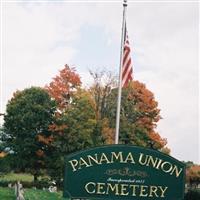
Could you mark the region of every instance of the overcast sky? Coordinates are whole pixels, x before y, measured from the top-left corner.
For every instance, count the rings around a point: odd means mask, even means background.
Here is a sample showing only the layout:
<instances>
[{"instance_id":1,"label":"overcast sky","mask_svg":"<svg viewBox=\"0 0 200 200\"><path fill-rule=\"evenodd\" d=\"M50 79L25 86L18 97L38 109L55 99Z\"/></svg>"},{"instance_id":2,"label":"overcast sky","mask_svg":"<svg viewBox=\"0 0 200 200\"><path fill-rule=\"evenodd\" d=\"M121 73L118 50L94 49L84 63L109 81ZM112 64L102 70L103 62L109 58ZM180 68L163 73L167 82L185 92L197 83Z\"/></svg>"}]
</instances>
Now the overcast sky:
<instances>
[{"instance_id":1,"label":"overcast sky","mask_svg":"<svg viewBox=\"0 0 200 200\"><path fill-rule=\"evenodd\" d=\"M65 64L76 67L77 72L81 75L82 81L84 85L88 85L92 82L87 69L108 69L118 74L119 62L122 14L123 8L121 1L89 1L91 2L81 1L73 3L68 1L54 1L44 2L24 0L20 1L2 0L1 29L2 36L1 47L1 112L5 112L5 108L7 101L11 98L14 91L23 89L32 86L43 86L49 83L54 76L58 74L58 70L62 69ZM191 160L198 164L200 160L199 143L199 129L198 82L198 31L199 27L198 10L198 2L154 2L137 2L129 1L127 13L127 25L132 54L132 58L134 63L134 79L138 80L146 84L147 88L153 92L161 110L161 114L163 118L158 124L158 130L161 136L168 139L168 145L171 150L171 155L180 160Z\"/></svg>"}]
</instances>

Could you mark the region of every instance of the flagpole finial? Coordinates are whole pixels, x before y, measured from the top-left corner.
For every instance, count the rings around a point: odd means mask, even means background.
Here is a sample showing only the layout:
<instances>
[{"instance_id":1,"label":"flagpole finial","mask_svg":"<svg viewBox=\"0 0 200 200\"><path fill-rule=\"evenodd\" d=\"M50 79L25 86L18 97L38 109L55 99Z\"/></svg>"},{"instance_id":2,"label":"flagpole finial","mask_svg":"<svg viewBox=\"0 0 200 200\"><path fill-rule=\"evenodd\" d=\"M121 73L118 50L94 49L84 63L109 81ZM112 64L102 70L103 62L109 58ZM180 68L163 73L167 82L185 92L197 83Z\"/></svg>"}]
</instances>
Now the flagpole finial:
<instances>
[{"instance_id":1,"label":"flagpole finial","mask_svg":"<svg viewBox=\"0 0 200 200\"><path fill-rule=\"evenodd\" d=\"M127 0L124 0L123 5L125 8L127 5Z\"/></svg>"}]
</instances>

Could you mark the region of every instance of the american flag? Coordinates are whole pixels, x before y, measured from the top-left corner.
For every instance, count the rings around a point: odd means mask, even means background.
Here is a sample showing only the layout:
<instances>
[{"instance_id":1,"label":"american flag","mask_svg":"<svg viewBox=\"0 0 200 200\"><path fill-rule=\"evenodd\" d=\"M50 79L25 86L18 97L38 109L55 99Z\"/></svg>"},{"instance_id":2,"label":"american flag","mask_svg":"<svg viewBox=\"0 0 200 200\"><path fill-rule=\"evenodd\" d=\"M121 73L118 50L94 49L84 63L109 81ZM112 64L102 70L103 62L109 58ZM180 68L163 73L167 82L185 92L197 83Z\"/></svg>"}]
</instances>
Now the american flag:
<instances>
[{"instance_id":1,"label":"american flag","mask_svg":"<svg viewBox=\"0 0 200 200\"><path fill-rule=\"evenodd\" d=\"M122 87L126 87L128 85L129 81L132 81L133 80L132 73L133 69L132 69L133 67L131 57L130 48L127 32L126 26L125 25L124 43L123 58L122 75Z\"/></svg>"}]
</instances>

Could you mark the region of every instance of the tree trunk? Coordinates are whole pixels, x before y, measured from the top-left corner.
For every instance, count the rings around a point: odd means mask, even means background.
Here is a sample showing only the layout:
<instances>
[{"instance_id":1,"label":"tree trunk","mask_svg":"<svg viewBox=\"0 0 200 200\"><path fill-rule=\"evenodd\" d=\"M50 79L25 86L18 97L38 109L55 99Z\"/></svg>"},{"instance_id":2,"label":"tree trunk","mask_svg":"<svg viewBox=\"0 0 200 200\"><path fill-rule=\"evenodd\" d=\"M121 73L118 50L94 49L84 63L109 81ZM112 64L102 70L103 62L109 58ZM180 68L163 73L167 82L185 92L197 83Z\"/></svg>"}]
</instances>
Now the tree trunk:
<instances>
[{"instance_id":1,"label":"tree trunk","mask_svg":"<svg viewBox=\"0 0 200 200\"><path fill-rule=\"evenodd\" d=\"M38 175L36 174L34 174L34 182L37 182L38 180Z\"/></svg>"}]
</instances>

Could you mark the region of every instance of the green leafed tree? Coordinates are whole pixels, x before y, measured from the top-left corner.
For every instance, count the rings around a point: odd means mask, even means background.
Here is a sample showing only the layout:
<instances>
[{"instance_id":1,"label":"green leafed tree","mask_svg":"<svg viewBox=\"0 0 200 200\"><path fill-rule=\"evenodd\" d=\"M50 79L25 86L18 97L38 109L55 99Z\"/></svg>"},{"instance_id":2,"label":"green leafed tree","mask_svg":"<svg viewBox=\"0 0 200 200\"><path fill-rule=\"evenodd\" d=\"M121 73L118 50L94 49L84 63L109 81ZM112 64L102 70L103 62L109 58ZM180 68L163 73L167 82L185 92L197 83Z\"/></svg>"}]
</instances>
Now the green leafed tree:
<instances>
[{"instance_id":1,"label":"green leafed tree","mask_svg":"<svg viewBox=\"0 0 200 200\"><path fill-rule=\"evenodd\" d=\"M59 182L63 176L64 160L64 156L70 153L74 152L91 147L95 146L100 139L101 138L97 131L96 132L97 126L96 115L94 107L94 102L90 95L87 91L79 89L76 93L73 94L71 103L68 105L68 109L64 112L55 120L55 124L51 125L50 128L54 134L54 140L52 143L52 153L53 151L52 157L49 157L49 162L48 167L49 165L48 174Z\"/></svg>"},{"instance_id":2,"label":"green leafed tree","mask_svg":"<svg viewBox=\"0 0 200 200\"><path fill-rule=\"evenodd\" d=\"M3 139L4 145L9 151L10 154L13 154L16 169L20 171L27 171L33 174L36 181L38 176L39 174L40 176L41 170L45 168L45 161L46 152L48 152L48 143L51 142L51 138L52 136L49 130L49 125L52 124L53 117L55 110L55 102L51 99L49 95L44 89L37 87L33 87L15 92L13 97L8 103L6 109L6 113L4 119L4 134Z\"/></svg>"},{"instance_id":3,"label":"green leafed tree","mask_svg":"<svg viewBox=\"0 0 200 200\"><path fill-rule=\"evenodd\" d=\"M61 144L61 150L65 151L67 153L73 152L79 150L92 146L93 146L93 136L96 124L95 113L95 111L93 107L93 102L89 94L85 91L80 89L74 95L73 94L72 101L68 107L68 109L64 112L59 120L57 126L60 123L61 126L64 126L60 129L56 130L52 124L51 128L63 139L60 140Z\"/></svg>"}]
</instances>

